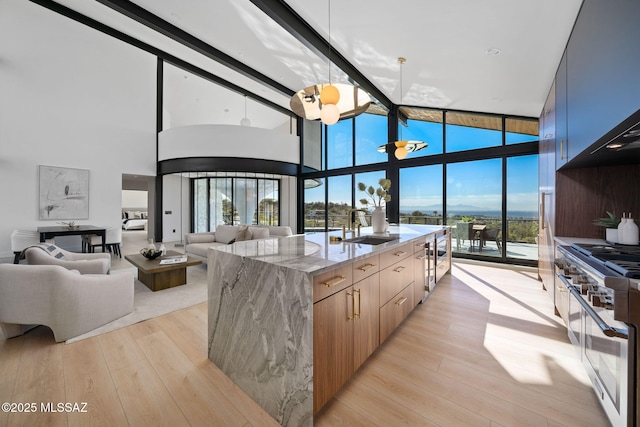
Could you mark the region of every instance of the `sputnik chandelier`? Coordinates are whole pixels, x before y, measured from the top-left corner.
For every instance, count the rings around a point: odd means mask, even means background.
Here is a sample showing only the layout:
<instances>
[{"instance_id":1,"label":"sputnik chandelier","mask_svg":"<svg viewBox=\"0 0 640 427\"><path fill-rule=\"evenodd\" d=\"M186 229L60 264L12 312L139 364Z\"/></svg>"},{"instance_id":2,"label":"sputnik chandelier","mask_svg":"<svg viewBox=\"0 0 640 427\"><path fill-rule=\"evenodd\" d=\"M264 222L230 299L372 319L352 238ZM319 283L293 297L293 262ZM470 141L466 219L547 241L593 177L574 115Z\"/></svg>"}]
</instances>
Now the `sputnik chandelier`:
<instances>
[{"instance_id":1,"label":"sputnik chandelier","mask_svg":"<svg viewBox=\"0 0 640 427\"><path fill-rule=\"evenodd\" d=\"M371 102L368 94L361 89L348 84L336 84L331 82L331 4L329 0L328 13L329 53L328 57L329 71L329 82L306 87L294 94L290 101L290 106L293 112L299 116L308 120L315 120L320 119L324 124L329 125L335 124L339 120L356 116L367 110Z\"/></svg>"}]
</instances>

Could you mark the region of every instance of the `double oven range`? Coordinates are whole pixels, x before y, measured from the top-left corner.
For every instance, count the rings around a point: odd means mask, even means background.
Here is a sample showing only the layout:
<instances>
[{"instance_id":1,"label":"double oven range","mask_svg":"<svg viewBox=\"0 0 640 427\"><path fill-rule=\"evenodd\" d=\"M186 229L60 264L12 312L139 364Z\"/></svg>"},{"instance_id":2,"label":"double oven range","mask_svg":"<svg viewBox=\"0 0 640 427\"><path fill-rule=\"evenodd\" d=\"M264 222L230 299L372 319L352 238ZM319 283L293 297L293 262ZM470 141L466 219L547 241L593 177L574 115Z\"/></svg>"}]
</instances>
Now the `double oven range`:
<instances>
[{"instance_id":1,"label":"double oven range","mask_svg":"<svg viewBox=\"0 0 640 427\"><path fill-rule=\"evenodd\" d=\"M555 289L556 308L567 324L568 334L578 353L579 357L591 380L594 390L613 426L640 426L638 379L638 344L637 329L640 324L640 247L615 244L574 244L569 246L558 246L555 260L557 279Z\"/></svg>"}]
</instances>

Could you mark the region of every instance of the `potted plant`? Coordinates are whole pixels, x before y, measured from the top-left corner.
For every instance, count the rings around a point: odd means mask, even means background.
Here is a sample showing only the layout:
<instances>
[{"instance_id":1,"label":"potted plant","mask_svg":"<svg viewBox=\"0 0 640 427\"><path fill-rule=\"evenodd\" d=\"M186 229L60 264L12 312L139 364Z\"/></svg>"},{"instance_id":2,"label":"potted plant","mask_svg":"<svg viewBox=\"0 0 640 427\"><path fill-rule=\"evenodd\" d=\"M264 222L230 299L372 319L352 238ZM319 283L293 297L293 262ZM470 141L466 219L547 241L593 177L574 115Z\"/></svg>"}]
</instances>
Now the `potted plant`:
<instances>
[{"instance_id":1,"label":"potted plant","mask_svg":"<svg viewBox=\"0 0 640 427\"><path fill-rule=\"evenodd\" d=\"M594 219L593 222L594 225L599 226L606 227L606 231L605 240L612 243L617 243L618 241L617 228L621 220L617 218L615 214L607 211L607 217Z\"/></svg>"},{"instance_id":2,"label":"potted plant","mask_svg":"<svg viewBox=\"0 0 640 427\"><path fill-rule=\"evenodd\" d=\"M368 195L368 198L364 198L360 199L360 203L365 206L368 206L371 202L375 208L372 214L372 227L374 233L380 233L385 231L386 227L385 213L382 209L383 203L387 203L391 200L391 196L388 192L391 186L391 180L382 178L378 181L379 186L377 189L372 186L367 186L361 182L358 183L358 189Z\"/></svg>"}]
</instances>

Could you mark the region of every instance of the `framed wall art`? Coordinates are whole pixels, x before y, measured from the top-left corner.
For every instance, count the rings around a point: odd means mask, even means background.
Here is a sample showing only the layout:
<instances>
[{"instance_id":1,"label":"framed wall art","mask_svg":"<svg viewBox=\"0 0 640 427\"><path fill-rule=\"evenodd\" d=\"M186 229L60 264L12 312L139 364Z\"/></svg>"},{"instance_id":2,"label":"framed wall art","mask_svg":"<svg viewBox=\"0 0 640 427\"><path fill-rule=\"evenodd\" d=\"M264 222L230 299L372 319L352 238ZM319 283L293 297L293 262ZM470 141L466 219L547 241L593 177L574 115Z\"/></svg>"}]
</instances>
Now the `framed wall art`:
<instances>
[{"instance_id":1,"label":"framed wall art","mask_svg":"<svg viewBox=\"0 0 640 427\"><path fill-rule=\"evenodd\" d=\"M39 165L39 220L57 220L64 219L68 220L85 219L89 219L89 170Z\"/></svg>"}]
</instances>

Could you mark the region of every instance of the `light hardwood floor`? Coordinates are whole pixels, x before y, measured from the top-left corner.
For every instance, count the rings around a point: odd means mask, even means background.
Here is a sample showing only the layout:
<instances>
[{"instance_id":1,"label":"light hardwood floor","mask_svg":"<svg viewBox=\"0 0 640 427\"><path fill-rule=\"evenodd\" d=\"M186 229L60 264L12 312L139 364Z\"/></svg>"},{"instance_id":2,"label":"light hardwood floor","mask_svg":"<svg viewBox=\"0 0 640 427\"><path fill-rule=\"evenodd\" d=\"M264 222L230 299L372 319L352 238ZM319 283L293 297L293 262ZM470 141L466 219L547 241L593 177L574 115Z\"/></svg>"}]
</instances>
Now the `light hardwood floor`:
<instances>
[{"instance_id":1,"label":"light hardwood floor","mask_svg":"<svg viewBox=\"0 0 640 427\"><path fill-rule=\"evenodd\" d=\"M445 277L424 305L419 306L373 355L315 419L318 426L395 426L399 425L446 426L604 426L608 424L564 331L532 269L515 270L455 261L452 275ZM56 344L49 328L39 327L23 336L9 340L0 339L0 402L30 403L67 402L88 402L86 413L0 413L0 425L123 426L203 426L236 425L268 426L277 424L211 363L206 356L207 308L205 303L73 344Z\"/></svg>"}]
</instances>

